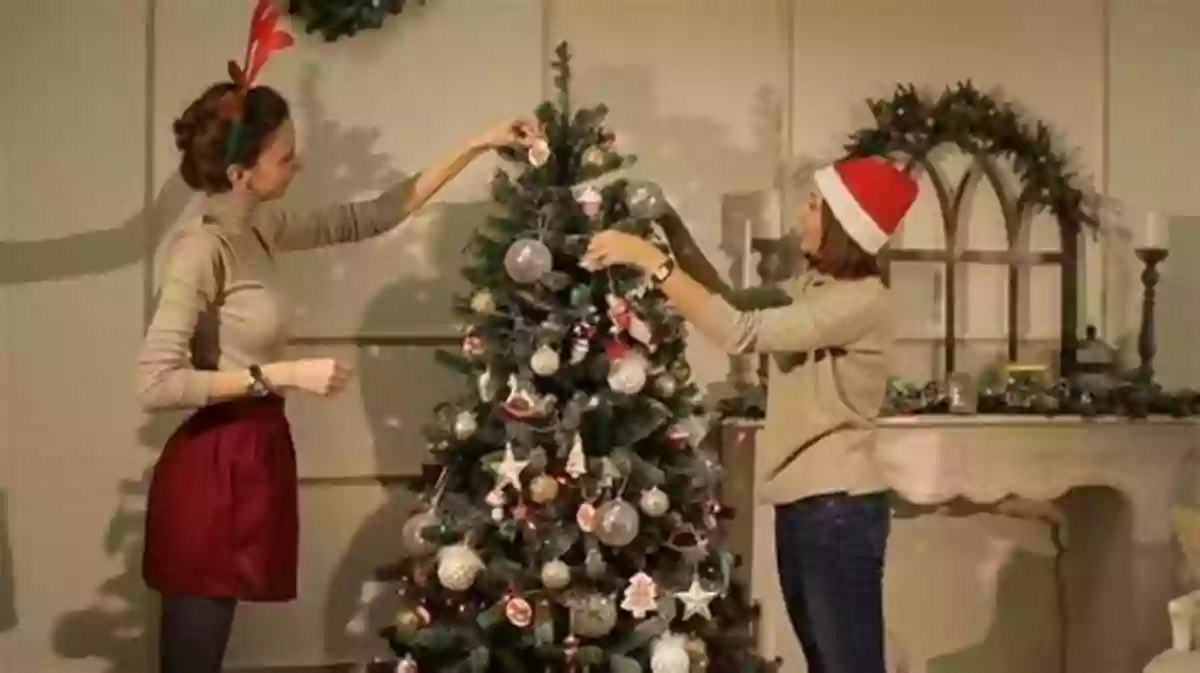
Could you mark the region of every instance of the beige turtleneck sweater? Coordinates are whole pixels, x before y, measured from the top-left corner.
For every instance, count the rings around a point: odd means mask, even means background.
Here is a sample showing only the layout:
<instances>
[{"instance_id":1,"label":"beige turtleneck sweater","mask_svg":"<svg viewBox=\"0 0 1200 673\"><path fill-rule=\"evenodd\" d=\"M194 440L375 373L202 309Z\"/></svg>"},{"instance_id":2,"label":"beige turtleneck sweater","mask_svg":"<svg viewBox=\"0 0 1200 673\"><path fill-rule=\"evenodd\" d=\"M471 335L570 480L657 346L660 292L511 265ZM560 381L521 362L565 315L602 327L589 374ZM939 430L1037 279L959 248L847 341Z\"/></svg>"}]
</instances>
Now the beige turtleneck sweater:
<instances>
[{"instance_id":1,"label":"beige turtleneck sweater","mask_svg":"<svg viewBox=\"0 0 1200 673\"><path fill-rule=\"evenodd\" d=\"M136 371L137 394L142 407L151 411L202 407L209 403L210 379L216 370L237 370L281 360L288 337L288 314L275 284L275 254L363 240L390 230L406 218L405 205L414 182L407 180L369 201L340 205L300 215L253 204L236 203L228 193L206 197L202 216L185 224L169 244L159 285L157 306L143 343Z\"/></svg>"}]
</instances>

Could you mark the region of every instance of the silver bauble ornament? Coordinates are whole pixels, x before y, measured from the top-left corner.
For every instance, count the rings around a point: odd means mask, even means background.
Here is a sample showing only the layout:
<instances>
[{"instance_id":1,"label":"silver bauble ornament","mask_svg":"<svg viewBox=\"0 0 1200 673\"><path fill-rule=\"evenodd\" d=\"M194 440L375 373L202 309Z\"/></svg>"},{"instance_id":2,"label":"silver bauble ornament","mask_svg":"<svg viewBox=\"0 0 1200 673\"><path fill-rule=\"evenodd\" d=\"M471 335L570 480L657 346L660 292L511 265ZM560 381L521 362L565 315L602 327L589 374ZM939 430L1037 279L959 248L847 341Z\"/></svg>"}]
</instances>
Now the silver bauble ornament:
<instances>
[{"instance_id":1,"label":"silver bauble ornament","mask_svg":"<svg viewBox=\"0 0 1200 673\"><path fill-rule=\"evenodd\" d=\"M641 510L649 516L655 518L663 516L668 510L670 505L668 495L657 487L654 487L642 493L639 503Z\"/></svg>"},{"instance_id":2,"label":"silver bauble ornament","mask_svg":"<svg viewBox=\"0 0 1200 673\"><path fill-rule=\"evenodd\" d=\"M458 544L449 547L443 548L439 554L437 570L437 575L440 585L452 591L465 591L471 587L484 566L483 562L474 550L464 544Z\"/></svg>"},{"instance_id":3,"label":"silver bauble ornament","mask_svg":"<svg viewBox=\"0 0 1200 673\"><path fill-rule=\"evenodd\" d=\"M590 593L570 610L570 624L571 632L586 638L598 638L608 635L616 625L618 615L616 602L611 597L599 594Z\"/></svg>"},{"instance_id":4,"label":"silver bauble ornament","mask_svg":"<svg viewBox=\"0 0 1200 673\"><path fill-rule=\"evenodd\" d=\"M560 357L557 351L548 344L542 344L533 355L530 362L530 366L534 373L540 376L550 376L557 372L560 366Z\"/></svg>"},{"instance_id":5,"label":"silver bauble ornament","mask_svg":"<svg viewBox=\"0 0 1200 673\"><path fill-rule=\"evenodd\" d=\"M460 440L464 440L472 436L478 428L478 423L476 419L475 414L469 411L462 411L456 417L454 423L454 434Z\"/></svg>"},{"instance_id":6,"label":"silver bauble ornament","mask_svg":"<svg viewBox=\"0 0 1200 673\"><path fill-rule=\"evenodd\" d=\"M414 515L408 519L402 528L402 538L404 549L413 557L427 556L437 550L436 544L428 540L422 535L422 531L427 528L438 524L440 520L430 511L424 511Z\"/></svg>"},{"instance_id":7,"label":"silver bauble ornament","mask_svg":"<svg viewBox=\"0 0 1200 673\"><path fill-rule=\"evenodd\" d=\"M531 284L536 282L552 269L552 255L548 248L540 241L533 239L519 239L508 248L504 261L505 268L510 277L518 283Z\"/></svg>"},{"instance_id":8,"label":"silver bauble ornament","mask_svg":"<svg viewBox=\"0 0 1200 673\"><path fill-rule=\"evenodd\" d=\"M608 568L601 551L597 548L592 548L587 551L585 558L585 572L589 579L598 580L606 576Z\"/></svg>"},{"instance_id":9,"label":"silver bauble ornament","mask_svg":"<svg viewBox=\"0 0 1200 673\"><path fill-rule=\"evenodd\" d=\"M627 200L630 214L635 218L642 219L655 219L665 214L668 208L667 202L659 185L655 183L646 181L642 181L634 183L629 183L627 190Z\"/></svg>"},{"instance_id":10,"label":"silver bauble ornament","mask_svg":"<svg viewBox=\"0 0 1200 673\"><path fill-rule=\"evenodd\" d=\"M568 565L562 561L557 559L548 562L543 565L540 575L541 581L544 586L549 589L556 590L565 588L570 582L570 569Z\"/></svg>"},{"instance_id":11,"label":"silver bauble ornament","mask_svg":"<svg viewBox=\"0 0 1200 673\"><path fill-rule=\"evenodd\" d=\"M645 385L647 376L647 361L639 355L632 354L621 358L613 364L608 375L609 386L615 391L623 394L632 395L641 391Z\"/></svg>"},{"instance_id":12,"label":"silver bauble ornament","mask_svg":"<svg viewBox=\"0 0 1200 673\"><path fill-rule=\"evenodd\" d=\"M616 499L605 502L597 511L596 524L594 535L603 544L613 547L622 547L627 545L635 539L638 533L640 524L640 517L636 509L623 499Z\"/></svg>"},{"instance_id":13,"label":"silver bauble ornament","mask_svg":"<svg viewBox=\"0 0 1200 673\"><path fill-rule=\"evenodd\" d=\"M672 376L668 374L659 375L655 380L655 388L661 397L670 397L674 396L678 389L678 385L676 379Z\"/></svg>"}]
</instances>

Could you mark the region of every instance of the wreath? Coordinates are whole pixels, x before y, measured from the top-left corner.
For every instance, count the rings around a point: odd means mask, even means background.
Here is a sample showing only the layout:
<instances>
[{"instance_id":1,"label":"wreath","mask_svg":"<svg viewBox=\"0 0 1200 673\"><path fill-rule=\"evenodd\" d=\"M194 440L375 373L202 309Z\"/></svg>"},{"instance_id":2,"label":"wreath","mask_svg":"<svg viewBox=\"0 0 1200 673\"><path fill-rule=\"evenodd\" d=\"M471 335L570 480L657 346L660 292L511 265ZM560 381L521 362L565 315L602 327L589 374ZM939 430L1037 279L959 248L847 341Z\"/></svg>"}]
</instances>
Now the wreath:
<instances>
[{"instance_id":1,"label":"wreath","mask_svg":"<svg viewBox=\"0 0 1200 673\"><path fill-rule=\"evenodd\" d=\"M380 28L388 17L401 13L408 4L408 0L288 0L288 13L305 21L305 30L309 33L320 32L327 41L335 41L340 38L355 36L360 30ZM416 0L417 4L424 6L426 0Z\"/></svg>"}]
</instances>

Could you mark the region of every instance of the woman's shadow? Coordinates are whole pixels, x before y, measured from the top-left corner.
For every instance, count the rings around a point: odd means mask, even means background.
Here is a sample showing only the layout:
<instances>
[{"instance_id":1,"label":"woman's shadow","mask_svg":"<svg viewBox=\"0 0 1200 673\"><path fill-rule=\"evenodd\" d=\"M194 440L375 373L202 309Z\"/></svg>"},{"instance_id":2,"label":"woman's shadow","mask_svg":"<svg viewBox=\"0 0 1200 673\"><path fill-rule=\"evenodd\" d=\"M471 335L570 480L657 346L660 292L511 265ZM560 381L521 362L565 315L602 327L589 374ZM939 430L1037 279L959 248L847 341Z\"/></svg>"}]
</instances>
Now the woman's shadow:
<instances>
[{"instance_id":1,"label":"woman's shadow","mask_svg":"<svg viewBox=\"0 0 1200 673\"><path fill-rule=\"evenodd\" d=\"M388 286L371 301L362 320L361 334L395 331L397 323L414 336L410 344L360 348L355 372L361 387L365 418L374 439L375 461L383 504L360 524L342 558L330 578L323 617L326 660L331 661L366 661L390 655L378 629L390 622L398 606L393 593L381 589L385 585L375 582L380 570L401 558L400 530L417 505L416 496L402 484L406 478L418 474L429 453L419 430L432 419L434 405L459 396L471 382L433 359L438 346L457 350L459 341L449 326L432 327L423 333L416 327L424 318L445 316L460 283L455 282L464 259L462 249L472 233L480 228L496 207L489 202L431 204L426 253L434 266L444 271L434 278L408 278Z\"/></svg>"}]
</instances>

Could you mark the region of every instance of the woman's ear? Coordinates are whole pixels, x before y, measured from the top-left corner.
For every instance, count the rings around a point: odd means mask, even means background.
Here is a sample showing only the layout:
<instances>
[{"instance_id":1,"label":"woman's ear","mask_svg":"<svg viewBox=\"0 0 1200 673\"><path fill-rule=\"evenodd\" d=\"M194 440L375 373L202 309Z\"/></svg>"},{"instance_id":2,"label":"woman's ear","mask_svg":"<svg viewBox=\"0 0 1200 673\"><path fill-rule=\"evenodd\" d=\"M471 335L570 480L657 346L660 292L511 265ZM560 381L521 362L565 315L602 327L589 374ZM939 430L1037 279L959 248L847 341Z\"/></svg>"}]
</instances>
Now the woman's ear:
<instances>
[{"instance_id":1,"label":"woman's ear","mask_svg":"<svg viewBox=\"0 0 1200 673\"><path fill-rule=\"evenodd\" d=\"M226 173L231 185L236 185L242 182L246 175L246 169L242 166L238 164L232 164L226 169Z\"/></svg>"}]
</instances>

